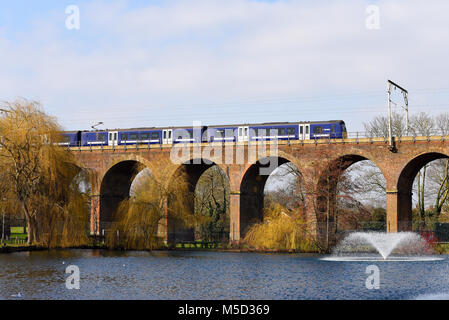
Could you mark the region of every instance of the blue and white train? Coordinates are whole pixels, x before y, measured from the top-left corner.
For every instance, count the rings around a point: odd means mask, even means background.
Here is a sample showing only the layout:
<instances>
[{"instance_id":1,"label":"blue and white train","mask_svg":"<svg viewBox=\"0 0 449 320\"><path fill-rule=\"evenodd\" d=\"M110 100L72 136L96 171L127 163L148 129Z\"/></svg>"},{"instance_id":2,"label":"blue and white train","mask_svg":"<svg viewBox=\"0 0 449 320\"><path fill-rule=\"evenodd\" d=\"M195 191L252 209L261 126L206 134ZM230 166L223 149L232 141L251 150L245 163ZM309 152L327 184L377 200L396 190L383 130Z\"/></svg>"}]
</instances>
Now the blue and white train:
<instances>
[{"instance_id":1,"label":"blue and white train","mask_svg":"<svg viewBox=\"0 0 449 320\"><path fill-rule=\"evenodd\" d=\"M68 131L63 133L64 141L60 144L68 147L111 146L146 144L169 144L188 143L211 142L242 142L266 140L305 140L328 139L338 139L347 138L347 131L344 121L340 120L332 120L334 121L314 122L284 122L243 125L205 126L198 128L184 127L151 128L123 129L99 131Z\"/></svg>"}]
</instances>

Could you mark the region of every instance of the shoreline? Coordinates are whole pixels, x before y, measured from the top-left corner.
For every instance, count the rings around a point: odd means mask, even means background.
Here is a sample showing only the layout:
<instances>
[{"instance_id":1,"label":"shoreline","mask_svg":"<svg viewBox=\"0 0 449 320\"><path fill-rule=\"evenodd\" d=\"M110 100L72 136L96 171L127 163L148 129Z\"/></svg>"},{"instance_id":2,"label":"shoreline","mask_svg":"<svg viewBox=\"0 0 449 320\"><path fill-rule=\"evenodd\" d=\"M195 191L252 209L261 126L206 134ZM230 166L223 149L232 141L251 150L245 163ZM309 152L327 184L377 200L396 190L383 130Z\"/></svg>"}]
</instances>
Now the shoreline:
<instances>
[{"instance_id":1,"label":"shoreline","mask_svg":"<svg viewBox=\"0 0 449 320\"><path fill-rule=\"evenodd\" d=\"M173 252L177 251L184 252L182 251L217 252L224 252L247 253L270 253L293 254L323 254L318 252L307 252L292 250L266 249L260 250L256 249L242 248L231 248L227 249L219 248L163 248L150 250L122 249L111 249L107 247L99 246L91 246L69 247L59 247L53 248L30 246L7 246L3 247L0 247L0 254L6 254L20 252L46 251L53 250L95 250L131 252L136 251L168 251Z\"/></svg>"},{"instance_id":2,"label":"shoreline","mask_svg":"<svg viewBox=\"0 0 449 320\"><path fill-rule=\"evenodd\" d=\"M103 246L86 246L70 247L57 247L53 248L32 246L4 246L0 247L0 254L6 254L20 252L48 251L53 250L94 250L130 252L137 251L148 251L146 252L157 251L180 252L187 251L210 252L229 252L240 253L281 254L307 254L314 255L319 254L321 255L330 254L325 252L310 252L282 249L264 249L242 248L169 248L171 247L148 250L126 249L117 248L113 249ZM435 254L440 255L449 254L449 246L444 248L440 247L435 248Z\"/></svg>"}]
</instances>

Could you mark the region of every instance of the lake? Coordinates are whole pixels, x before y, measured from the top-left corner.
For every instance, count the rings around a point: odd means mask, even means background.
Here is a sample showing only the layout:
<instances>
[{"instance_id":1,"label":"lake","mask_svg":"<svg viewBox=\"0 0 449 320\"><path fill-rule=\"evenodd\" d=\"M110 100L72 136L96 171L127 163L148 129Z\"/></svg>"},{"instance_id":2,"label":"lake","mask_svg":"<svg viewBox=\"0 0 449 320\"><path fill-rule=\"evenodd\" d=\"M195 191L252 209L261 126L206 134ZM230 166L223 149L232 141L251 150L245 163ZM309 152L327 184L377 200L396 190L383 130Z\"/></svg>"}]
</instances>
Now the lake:
<instances>
[{"instance_id":1,"label":"lake","mask_svg":"<svg viewBox=\"0 0 449 320\"><path fill-rule=\"evenodd\" d=\"M277 299L388 299L449 298L449 261L445 255L443 261L399 262L355 262L323 261L321 255L241 253L233 252L189 251L126 252L99 250L52 250L48 251L20 252L0 255L0 299L62 299L66 300L79 299L185 299L189 300L210 299ZM380 269L380 289L367 289L365 283L369 276L366 272L367 267L374 264ZM66 273L66 268L70 265L78 266L80 273L80 289L66 289L66 279L71 275ZM20 291L21 297L16 296Z\"/></svg>"}]
</instances>

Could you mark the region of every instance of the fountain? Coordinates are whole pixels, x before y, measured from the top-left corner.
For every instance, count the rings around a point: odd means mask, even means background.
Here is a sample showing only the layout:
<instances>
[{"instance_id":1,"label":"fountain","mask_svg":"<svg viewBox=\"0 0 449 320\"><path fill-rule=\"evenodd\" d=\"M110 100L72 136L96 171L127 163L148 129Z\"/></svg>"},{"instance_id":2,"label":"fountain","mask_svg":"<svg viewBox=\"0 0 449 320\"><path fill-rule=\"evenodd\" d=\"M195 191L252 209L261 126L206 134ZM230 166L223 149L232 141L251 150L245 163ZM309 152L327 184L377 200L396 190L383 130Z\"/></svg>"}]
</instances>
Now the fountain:
<instances>
[{"instance_id":1,"label":"fountain","mask_svg":"<svg viewBox=\"0 0 449 320\"><path fill-rule=\"evenodd\" d=\"M400 232L396 233L374 232L354 232L345 237L333 250L333 254L329 257L324 258L321 260L336 261L427 261L443 260L443 258L435 257L433 249L425 239L418 234L413 232Z\"/></svg>"}]
</instances>

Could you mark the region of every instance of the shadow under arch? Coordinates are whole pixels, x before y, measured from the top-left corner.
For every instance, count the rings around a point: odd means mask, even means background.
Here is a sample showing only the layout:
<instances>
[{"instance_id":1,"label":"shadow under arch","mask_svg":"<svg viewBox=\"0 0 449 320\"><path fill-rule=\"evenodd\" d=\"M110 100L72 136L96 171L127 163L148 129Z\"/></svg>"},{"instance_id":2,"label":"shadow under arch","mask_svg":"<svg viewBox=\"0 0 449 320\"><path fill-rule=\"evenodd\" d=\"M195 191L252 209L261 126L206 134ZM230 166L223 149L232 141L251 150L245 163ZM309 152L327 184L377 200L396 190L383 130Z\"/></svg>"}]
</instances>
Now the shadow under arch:
<instances>
[{"instance_id":1,"label":"shadow under arch","mask_svg":"<svg viewBox=\"0 0 449 320\"><path fill-rule=\"evenodd\" d=\"M340 178L345 172L351 166L362 161L369 161L374 164L376 168L378 168L384 178L385 176L380 167L372 160L365 156L354 154L347 154L335 158L323 159L324 163L318 174L317 184L313 188L315 189L314 194L313 209L315 212L317 224L317 233L318 239L321 243L325 243L329 246L333 245L338 240L336 236L337 226L336 215L338 215L338 205L337 201L338 183L341 181Z\"/></svg>"},{"instance_id":2,"label":"shadow under arch","mask_svg":"<svg viewBox=\"0 0 449 320\"><path fill-rule=\"evenodd\" d=\"M266 183L272 172L282 165L290 162L294 164L292 161L282 156L268 156L260 159L248 167L241 181L240 186L240 239L243 239L251 226L256 223L263 221L264 195L264 191ZM235 226L231 226L231 232L233 234Z\"/></svg>"},{"instance_id":3,"label":"shadow under arch","mask_svg":"<svg viewBox=\"0 0 449 320\"><path fill-rule=\"evenodd\" d=\"M408 231L412 230L412 191L414 179L420 170L427 164L435 160L449 158L449 155L438 152L430 152L422 154L415 157L404 166L399 176L397 184L397 225L398 231Z\"/></svg>"},{"instance_id":4,"label":"shadow under arch","mask_svg":"<svg viewBox=\"0 0 449 320\"><path fill-rule=\"evenodd\" d=\"M170 180L168 187L170 190L174 184L179 183L179 179L183 179L182 183L187 183L188 194L184 196L186 197L184 204L188 207L183 209L187 210L187 214L194 214L195 210L195 201L194 196L196 187L199 180L206 170L214 166L220 167L217 164L208 159L191 159L179 165L177 169L174 172ZM195 241L195 230L191 227L187 227L183 221L172 217L170 213L174 210L173 203L169 197L167 205L167 241L170 243L175 243L181 241Z\"/></svg>"},{"instance_id":5,"label":"shadow under arch","mask_svg":"<svg viewBox=\"0 0 449 320\"><path fill-rule=\"evenodd\" d=\"M105 174L101 182L100 193L99 231L102 232L109 229L114 221L118 207L121 202L129 197L130 188L134 179L146 166L141 162L134 160L124 160L113 165Z\"/></svg>"}]
</instances>

